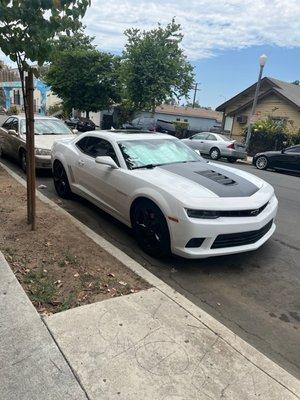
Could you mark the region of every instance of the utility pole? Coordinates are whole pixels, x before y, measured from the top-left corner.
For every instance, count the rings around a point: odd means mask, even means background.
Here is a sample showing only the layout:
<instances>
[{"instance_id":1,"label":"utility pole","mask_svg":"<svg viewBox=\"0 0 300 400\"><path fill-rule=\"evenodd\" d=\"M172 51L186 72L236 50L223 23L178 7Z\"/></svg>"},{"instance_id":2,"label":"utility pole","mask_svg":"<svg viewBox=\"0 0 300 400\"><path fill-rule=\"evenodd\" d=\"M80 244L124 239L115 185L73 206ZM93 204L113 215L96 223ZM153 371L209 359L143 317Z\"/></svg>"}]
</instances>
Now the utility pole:
<instances>
[{"instance_id":1,"label":"utility pole","mask_svg":"<svg viewBox=\"0 0 300 400\"><path fill-rule=\"evenodd\" d=\"M263 70L264 67L267 60L267 56L265 55L261 55L259 59L260 69L258 79L256 86L255 93L254 97L251 111L249 116L248 123L247 133L245 147L246 147L246 151L248 151L250 143L252 126L252 121L255 111L257 103L259 92L261 81Z\"/></svg>"},{"instance_id":2,"label":"utility pole","mask_svg":"<svg viewBox=\"0 0 300 400\"><path fill-rule=\"evenodd\" d=\"M194 89L194 94L192 108L195 108L196 99L197 91L199 91L202 89L198 89L198 83L196 83Z\"/></svg>"},{"instance_id":3,"label":"utility pole","mask_svg":"<svg viewBox=\"0 0 300 400\"><path fill-rule=\"evenodd\" d=\"M27 186L27 220L30 225L31 223L31 230L36 230L36 190L35 167L35 158L34 135L34 101L33 94L34 90L33 79L33 73L30 67L28 74L25 79L26 89L27 113L28 121L26 125L26 164Z\"/></svg>"}]
</instances>

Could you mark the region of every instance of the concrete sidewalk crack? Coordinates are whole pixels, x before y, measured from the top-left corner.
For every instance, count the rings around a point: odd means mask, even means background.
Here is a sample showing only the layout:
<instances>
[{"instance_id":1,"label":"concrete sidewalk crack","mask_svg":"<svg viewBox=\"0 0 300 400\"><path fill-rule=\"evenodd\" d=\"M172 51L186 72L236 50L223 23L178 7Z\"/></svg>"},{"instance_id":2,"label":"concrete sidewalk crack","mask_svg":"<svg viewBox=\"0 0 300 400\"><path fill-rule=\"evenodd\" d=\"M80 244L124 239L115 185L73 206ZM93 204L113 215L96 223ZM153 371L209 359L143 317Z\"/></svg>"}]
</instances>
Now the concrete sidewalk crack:
<instances>
[{"instance_id":1,"label":"concrete sidewalk crack","mask_svg":"<svg viewBox=\"0 0 300 400\"><path fill-rule=\"evenodd\" d=\"M79 377L76 372L71 365L69 361L62 350L51 331L48 326L46 322L42 316L40 318L50 335L59 351L66 362L72 373L78 384L84 393L87 400L92 400L89 396ZM60 370L60 368L51 360L54 365Z\"/></svg>"}]
</instances>

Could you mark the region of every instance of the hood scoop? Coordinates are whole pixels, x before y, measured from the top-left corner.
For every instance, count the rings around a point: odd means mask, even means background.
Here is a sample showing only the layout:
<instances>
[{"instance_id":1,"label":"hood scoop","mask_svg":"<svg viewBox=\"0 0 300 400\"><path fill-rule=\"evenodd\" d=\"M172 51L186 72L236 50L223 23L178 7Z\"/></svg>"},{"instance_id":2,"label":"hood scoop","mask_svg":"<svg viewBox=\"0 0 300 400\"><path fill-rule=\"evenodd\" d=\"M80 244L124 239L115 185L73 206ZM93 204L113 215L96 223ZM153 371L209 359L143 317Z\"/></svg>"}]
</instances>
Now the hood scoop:
<instances>
[{"instance_id":1,"label":"hood scoop","mask_svg":"<svg viewBox=\"0 0 300 400\"><path fill-rule=\"evenodd\" d=\"M217 183L227 186L231 185L235 185L237 182L230 178L224 175L213 170L205 170L201 171L193 171L196 173L200 175Z\"/></svg>"}]
</instances>

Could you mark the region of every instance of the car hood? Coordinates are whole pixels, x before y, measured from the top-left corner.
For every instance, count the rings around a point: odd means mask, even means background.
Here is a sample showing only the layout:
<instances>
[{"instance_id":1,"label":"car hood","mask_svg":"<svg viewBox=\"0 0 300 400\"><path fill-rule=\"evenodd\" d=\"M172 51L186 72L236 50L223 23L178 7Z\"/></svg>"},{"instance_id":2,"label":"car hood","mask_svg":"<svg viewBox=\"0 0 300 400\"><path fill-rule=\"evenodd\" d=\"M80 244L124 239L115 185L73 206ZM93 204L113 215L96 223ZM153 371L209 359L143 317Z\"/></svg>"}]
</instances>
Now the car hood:
<instances>
[{"instance_id":1,"label":"car hood","mask_svg":"<svg viewBox=\"0 0 300 400\"><path fill-rule=\"evenodd\" d=\"M63 139L71 139L75 137L76 135L69 134L67 135L35 135L35 148L39 148L52 150L51 149L54 142Z\"/></svg>"},{"instance_id":2,"label":"car hood","mask_svg":"<svg viewBox=\"0 0 300 400\"><path fill-rule=\"evenodd\" d=\"M242 198L255 198L256 194L264 189L268 198L274 192L272 187L256 176L240 170L208 162L194 162L190 163L184 163L172 164L156 167L153 169L138 169L133 172L142 179L162 190L166 191L184 204L199 206L199 201L205 199L209 200L205 204L209 204L222 206L224 202L235 207L243 206L244 200L240 206Z\"/></svg>"}]
</instances>

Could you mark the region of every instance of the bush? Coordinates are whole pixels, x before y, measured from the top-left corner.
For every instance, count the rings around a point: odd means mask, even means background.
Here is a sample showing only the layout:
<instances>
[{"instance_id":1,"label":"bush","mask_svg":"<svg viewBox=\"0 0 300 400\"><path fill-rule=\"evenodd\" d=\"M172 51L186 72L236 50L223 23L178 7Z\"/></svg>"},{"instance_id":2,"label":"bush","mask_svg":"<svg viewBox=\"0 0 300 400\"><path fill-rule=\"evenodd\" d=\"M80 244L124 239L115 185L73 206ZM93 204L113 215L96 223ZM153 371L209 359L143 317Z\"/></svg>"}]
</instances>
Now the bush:
<instances>
[{"instance_id":1,"label":"bush","mask_svg":"<svg viewBox=\"0 0 300 400\"><path fill-rule=\"evenodd\" d=\"M189 129L189 124L187 122L175 121L174 120L175 130L175 136L179 138L183 138L187 137L188 127Z\"/></svg>"},{"instance_id":2,"label":"bush","mask_svg":"<svg viewBox=\"0 0 300 400\"><path fill-rule=\"evenodd\" d=\"M14 105L12 106L11 106L7 112L8 115L15 115L19 114L19 112L18 108Z\"/></svg>"},{"instance_id":3,"label":"bush","mask_svg":"<svg viewBox=\"0 0 300 400\"><path fill-rule=\"evenodd\" d=\"M300 130L296 133L288 130L286 121L278 121L268 118L269 119L258 121L252 125L252 131L251 140L249 145L249 149L248 154L253 155L259 152L274 150L280 150L286 147L294 145L300 143ZM247 130L245 130L244 134L246 138Z\"/></svg>"}]
</instances>

